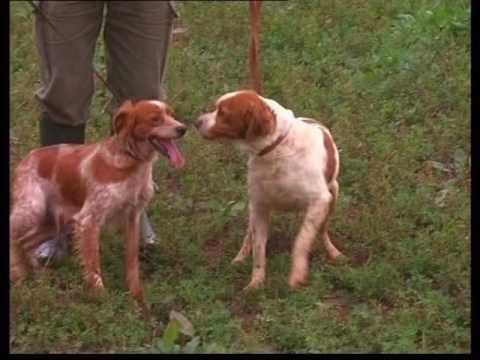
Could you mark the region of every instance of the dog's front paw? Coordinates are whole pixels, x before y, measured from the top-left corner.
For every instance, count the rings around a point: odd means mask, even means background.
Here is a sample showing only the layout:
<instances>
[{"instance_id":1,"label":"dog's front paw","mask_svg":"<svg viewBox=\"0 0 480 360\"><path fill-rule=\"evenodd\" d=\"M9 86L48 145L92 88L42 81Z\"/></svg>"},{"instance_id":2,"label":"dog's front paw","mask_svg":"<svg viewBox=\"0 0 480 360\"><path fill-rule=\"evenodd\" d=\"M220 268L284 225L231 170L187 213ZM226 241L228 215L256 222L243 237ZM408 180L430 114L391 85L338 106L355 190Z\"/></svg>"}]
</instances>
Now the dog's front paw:
<instances>
[{"instance_id":1,"label":"dog's front paw","mask_svg":"<svg viewBox=\"0 0 480 360\"><path fill-rule=\"evenodd\" d=\"M333 262L341 264L349 261L348 257L339 251L335 249L335 251L332 251L328 252L328 259Z\"/></svg>"},{"instance_id":2,"label":"dog's front paw","mask_svg":"<svg viewBox=\"0 0 480 360\"><path fill-rule=\"evenodd\" d=\"M238 265L244 262L246 258L246 256L242 254L239 253L231 262L232 265Z\"/></svg>"},{"instance_id":3,"label":"dog's front paw","mask_svg":"<svg viewBox=\"0 0 480 360\"><path fill-rule=\"evenodd\" d=\"M259 289L259 288L263 287L264 283L264 277L260 276L256 276L258 277L253 277L250 282L243 290L244 292L248 292Z\"/></svg>"},{"instance_id":4,"label":"dog's front paw","mask_svg":"<svg viewBox=\"0 0 480 360\"><path fill-rule=\"evenodd\" d=\"M306 285L308 281L308 273L307 271L302 269L303 270L297 270L291 273L289 279L288 283L290 288L293 289L297 289L303 285Z\"/></svg>"},{"instance_id":5,"label":"dog's front paw","mask_svg":"<svg viewBox=\"0 0 480 360\"><path fill-rule=\"evenodd\" d=\"M88 282L95 296L96 295L100 294L103 292L104 288L104 284L101 275L97 274L91 274L88 280Z\"/></svg>"},{"instance_id":6,"label":"dog's front paw","mask_svg":"<svg viewBox=\"0 0 480 360\"><path fill-rule=\"evenodd\" d=\"M252 292L262 287L263 285L263 283L254 282L250 282L246 287L244 287L242 291L245 292Z\"/></svg>"},{"instance_id":7,"label":"dog's front paw","mask_svg":"<svg viewBox=\"0 0 480 360\"><path fill-rule=\"evenodd\" d=\"M245 246L244 244L236 256L231 262L231 264L235 265L238 264L243 263L248 256L249 256L251 252L251 247L249 246Z\"/></svg>"}]
</instances>

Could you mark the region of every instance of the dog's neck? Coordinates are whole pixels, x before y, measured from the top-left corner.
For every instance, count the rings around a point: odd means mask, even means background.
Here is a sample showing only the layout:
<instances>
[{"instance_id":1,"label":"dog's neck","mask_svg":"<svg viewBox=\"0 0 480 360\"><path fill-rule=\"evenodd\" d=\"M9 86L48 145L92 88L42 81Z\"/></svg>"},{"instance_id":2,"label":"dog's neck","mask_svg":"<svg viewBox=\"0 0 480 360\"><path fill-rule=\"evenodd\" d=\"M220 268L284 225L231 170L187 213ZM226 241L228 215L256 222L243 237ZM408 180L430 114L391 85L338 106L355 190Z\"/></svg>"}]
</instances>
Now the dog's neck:
<instances>
[{"instance_id":1,"label":"dog's neck","mask_svg":"<svg viewBox=\"0 0 480 360\"><path fill-rule=\"evenodd\" d=\"M112 159L113 165L119 167L130 166L133 162L142 163L152 163L156 158L156 153L146 142L145 144L134 142L130 139L114 135L105 142L105 146Z\"/></svg>"},{"instance_id":2,"label":"dog's neck","mask_svg":"<svg viewBox=\"0 0 480 360\"><path fill-rule=\"evenodd\" d=\"M280 145L287 137L295 119L294 113L290 110L285 108L273 100L261 97L272 110L275 116L275 120L276 124L275 129L272 133L247 143L244 141L236 143L237 147L246 152L251 156L266 156L270 154L278 152Z\"/></svg>"}]
</instances>

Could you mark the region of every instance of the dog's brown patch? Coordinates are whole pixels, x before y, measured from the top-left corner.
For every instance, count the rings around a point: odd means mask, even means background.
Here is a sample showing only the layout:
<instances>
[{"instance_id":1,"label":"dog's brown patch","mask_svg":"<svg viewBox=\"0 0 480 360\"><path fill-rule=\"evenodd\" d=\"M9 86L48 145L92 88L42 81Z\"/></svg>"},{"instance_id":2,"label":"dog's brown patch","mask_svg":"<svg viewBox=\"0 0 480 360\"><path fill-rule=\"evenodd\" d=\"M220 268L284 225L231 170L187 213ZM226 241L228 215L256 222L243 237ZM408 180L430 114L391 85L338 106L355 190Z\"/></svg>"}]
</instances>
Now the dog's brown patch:
<instances>
[{"instance_id":1,"label":"dog's brown patch","mask_svg":"<svg viewBox=\"0 0 480 360\"><path fill-rule=\"evenodd\" d=\"M70 204L77 207L82 207L86 197L86 185L85 180L81 177L79 165L84 158L95 149L95 145L83 145L75 146L72 151L59 158L55 167L56 171L54 175L59 185L62 197Z\"/></svg>"},{"instance_id":2,"label":"dog's brown patch","mask_svg":"<svg viewBox=\"0 0 480 360\"><path fill-rule=\"evenodd\" d=\"M238 94L224 100L219 103L217 107L217 114L215 124L210 131L210 136L213 138L220 137L232 139L241 139L252 140L256 138L270 134L274 131L276 124L275 116L272 111L260 98L254 91L243 91Z\"/></svg>"},{"instance_id":3,"label":"dog's brown patch","mask_svg":"<svg viewBox=\"0 0 480 360\"><path fill-rule=\"evenodd\" d=\"M42 149L37 153L38 163L38 174L42 177L46 179L51 179L53 176L53 171L54 167L57 162L57 159L59 151L59 146L53 146L51 147L47 147Z\"/></svg>"},{"instance_id":4,"label":"dog's brown patch","mask_svg":"<svg viewBox=\"0 0 480 360\"><path fill-rule=\"evenodd\" d=\"M174 118L174 111L169 105L161 103L162 105L152 103L148 101L139 101L139 102L125 101L115 115L113 121L115 132L119 136L124 138L133 137L136 139L145 139L153 127L160 125L166 122L169 117Z\"/></svg>"}]
</instances>

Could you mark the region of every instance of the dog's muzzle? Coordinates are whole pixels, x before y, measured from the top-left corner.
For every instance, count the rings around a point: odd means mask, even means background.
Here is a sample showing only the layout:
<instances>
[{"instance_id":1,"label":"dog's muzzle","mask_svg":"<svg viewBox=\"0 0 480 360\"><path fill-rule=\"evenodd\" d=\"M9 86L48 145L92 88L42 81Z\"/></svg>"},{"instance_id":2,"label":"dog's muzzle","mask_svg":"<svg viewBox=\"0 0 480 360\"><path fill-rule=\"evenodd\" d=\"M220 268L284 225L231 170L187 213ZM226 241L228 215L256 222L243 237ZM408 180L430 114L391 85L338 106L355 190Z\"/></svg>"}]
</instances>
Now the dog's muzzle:
<instances>
[{"instance_id":1,"label":"dog's muzzle","mask_svg":"<svg viewBox=\"0 0 480 360\"><path fill-rule=\"evenodd\" d=\"M194 125L197 129L200 129L202 126L205 120L205 116L204 115L197 117L197 120L195 120Z\"/></svg>"},{"instance_id":2,"label":"dog's muzzle","mask_svg":"<svg viewBox=\"0 0 480 360\"><path fill-rule=\"evenodd\" d=\"M175 129L178 135L178 137L180 137L184 136L187 130L187 127L185 126L180 126Z\"/></svg>"}]
</instances>

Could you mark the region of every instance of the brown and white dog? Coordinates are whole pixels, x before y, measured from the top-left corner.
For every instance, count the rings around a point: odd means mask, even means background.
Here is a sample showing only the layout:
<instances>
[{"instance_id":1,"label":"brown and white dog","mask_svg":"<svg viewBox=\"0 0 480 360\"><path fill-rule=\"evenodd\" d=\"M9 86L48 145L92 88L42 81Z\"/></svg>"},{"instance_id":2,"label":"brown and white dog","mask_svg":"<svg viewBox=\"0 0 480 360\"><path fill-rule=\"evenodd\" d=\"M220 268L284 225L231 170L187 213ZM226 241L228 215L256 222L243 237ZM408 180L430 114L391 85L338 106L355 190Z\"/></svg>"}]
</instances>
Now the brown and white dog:
<instances>
[{"instance_id":1,"label":"brown and white dog","mask_svg":"<svg viewBox=\"0 0 480 360\"><path fill-rule=\"evenodd\" d=\"M273 210L305 210L305 217L301 229L295 240L293 248L293 261L288 284L293 288L306 283L308 276L309 251L318 232L320 232L329 256L333 259L343 256L331 242L328 235L328 219L334 209L339 189L337 178L339 171L339 156L336 146L328 129L311 119L295 117L292 111L285 108L273 100L265 98L250 90L244 90L225 94L216 101L216 109L212 112L201 115L195 122L198 131L205 139L231 142L249 153L248 171L249 225L242 247L232 263L243 262L253 249L253 269L252 278L246 290L259 287L264 282L266 262L265 256L270 216Z\"/></svg>"},{"instance_id":2,"label":"brown and white dog","mask_svg":"<svg viewBox=\"0 0 480 360\"><path fill-rule=\"evenodd\" d=\"M142 100L137 102L127 101L120 107L113 119L114 135L101 142L82 145L62 144L35 149L17 165L13 182L13 206L10 218L10 279L14 282L25 277L30 269L38 266L32 252L44 241L71 228L75 247L79 254L86 282L97 291L104 287L100 266L100 252L99 239L101 227L114 220L124 225L126 248L126 282L135 299L143 301L143 292L139 274L139 227L140 215L153 196L152 166L160 153L167 157L173 166L180 169L184 164L184 159L173 140L185 135L186 126L175 119L170 107L161 101Z\"/></svg>"}]
</instances>

